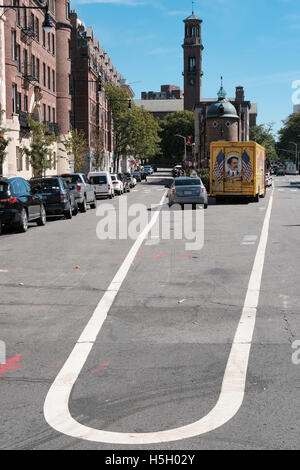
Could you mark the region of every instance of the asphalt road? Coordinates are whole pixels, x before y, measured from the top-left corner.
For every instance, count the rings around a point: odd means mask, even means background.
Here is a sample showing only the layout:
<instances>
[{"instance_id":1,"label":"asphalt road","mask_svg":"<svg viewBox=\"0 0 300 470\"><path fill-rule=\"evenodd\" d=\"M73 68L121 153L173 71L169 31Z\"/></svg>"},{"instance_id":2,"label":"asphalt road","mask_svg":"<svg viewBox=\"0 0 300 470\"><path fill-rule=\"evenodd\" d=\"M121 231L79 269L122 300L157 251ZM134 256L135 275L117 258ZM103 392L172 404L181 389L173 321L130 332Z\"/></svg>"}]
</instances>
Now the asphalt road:
<instances>
[{"instance_id":1,"label":"asphalt road","mask_svg":"<svg viewBox=\"0 0 300 470\"><path fill-rule=\"evenodd\" d=\"M292 363L292 344L300 338L299 236L300 230L300 176L275 178L274 198L256 321L248 368L244 401L238 412L227 422L213 431L196 436L158 444L134 445L94 442L58 432L46 422L43 407L50 388L68 358L101 299L134 243L131 239L98 240L95 229L101 218L98 210L108 202L99 200L97 211L91 210L70 220L52 220L44 227L32 226L26 234L6 233L0 237L0 338L7 345L7 366L0 366L0 449L200 449L299 449L299 410L300 366ZM120 433L148 433L177 428L190 424L207 415L217 402L234 335L238 326L272 190L270 189L266 198L251 204L240 203L216 205L212 199L207 211L199 210L204 217L204 247L195 251L186 250L186 240L163 239L156 233L139 248L71 393L68 407L74 420L90 428ZM126 197L128 205L143 204L149 221L159 208L158 224L162 214L170 210L164 205L159 207L168 173L161 172L147 182L140 185ZM123 197L109 201L111 214L119 215L119 203ZM299 180L299 186L290 186L290 180ZM170 235L176 229L171 223Z\"/></svg>"}]
</instances>

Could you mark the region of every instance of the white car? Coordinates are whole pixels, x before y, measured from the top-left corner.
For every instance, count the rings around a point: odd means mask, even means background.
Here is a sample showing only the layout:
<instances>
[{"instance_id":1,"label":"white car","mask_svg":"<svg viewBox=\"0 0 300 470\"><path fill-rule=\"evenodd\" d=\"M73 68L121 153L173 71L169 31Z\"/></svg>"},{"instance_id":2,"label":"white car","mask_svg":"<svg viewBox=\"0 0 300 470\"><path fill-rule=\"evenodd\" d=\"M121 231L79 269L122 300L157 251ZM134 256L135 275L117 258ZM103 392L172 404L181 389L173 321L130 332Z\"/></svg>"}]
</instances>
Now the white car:
<instances>
[{"instance_id":1,"label":"white car","mask_svg":"<svg viewBox=\"0 0 300 470\"><path fill-rule=\"evenodd\" d=\"M103 172L89 172L88 177L90 184L94 186L94 190L97 198L103 197L112 199L115 195L115 192L114 187L110 173L106 171L101 171Z\"/></svg>"},{"instance_id":2,"label":"white car","mask_svg":"<svg viewBox=\"0 0 300 470\"><path fill-rule=\"evenodd\" d=\"M114 174L111 175L112 182L114 189L114 190L118 195L122 195L124 192L124 187L123 183L118 177L118 175Z\"/></svg>"}]
</instances>

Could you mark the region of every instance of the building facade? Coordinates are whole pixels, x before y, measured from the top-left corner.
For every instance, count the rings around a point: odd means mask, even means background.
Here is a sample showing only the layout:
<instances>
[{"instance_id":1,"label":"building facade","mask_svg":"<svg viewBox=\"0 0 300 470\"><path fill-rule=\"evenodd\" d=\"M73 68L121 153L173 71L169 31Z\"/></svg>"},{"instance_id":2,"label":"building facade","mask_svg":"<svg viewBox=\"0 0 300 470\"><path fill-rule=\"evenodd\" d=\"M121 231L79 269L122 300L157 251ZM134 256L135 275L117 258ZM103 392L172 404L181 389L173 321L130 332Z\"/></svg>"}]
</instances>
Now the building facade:
<instances>
[{"instance_id":1,"label":"building facade","mask_svg":"<svg viewBox=\"0 0 300 470\"><path fill-rule=\"evenodd\" d=\"M93 169L112 170L114 166L113 135L113 123L111 118L110 107L105 95L104 83L109 83L114 86L125 87L130 97L134 96L131 87L114 66L109 56L99 42L98 38L94 36L93 29L84 25L80 20L74 9L71 13L72 34L71 39L72 73L71 89L72 101L72 110L71 117L72 127L84 131L88 143L86 171Z\"/></svg>"},{"instance_id":2,"label":"building facade","mask_svg":"<svg viewBox=\"0 0 300 470\"><path fill-rule=\"evenodd\" d=\"M162 85L161 88L160 92L148 91L150 92L142 92L141 95L141 100L163 100L178 99L176 100L183 99L184 92L180 88L180 87L173 85Z\"/></svg>"},{"instance_id":3,"label":"building facade","mask_svg":"<svg viewBox=\"0 0 300 470\"><path fill-rule=\"evenodd\" d=\"M226 141L239 142L249 141L250 128L256 125L257 111L257 106L246 100L243 87L240 86L236 87L236 94L235 98L226 99L226 93L222 84L218 94L218 99L212 99L204 100L196 105L195 110L195 160L200 167L209 165L210 149L211 142L218 141Z\"/></svg>"},{"instance_id":4,"label":"building facade","mask_svg":"<svg viewBox=\"0 0 300 470\"><path fill-rule=\"evenodd\" d=\"M41 6L41 2L37 0L23 0L22 3L14 0L16 5L24 6L29 8L13 9L6 9L4 23L4 41L0 43L5 45L5 97L1 85L1 105L5 100L7 136L11 139L7 149L7 156L3 165L3 176L17 175L29 178L33 176L34 172L22 149L30 146L30 131L27 118L30 114L37 120L47 124L51 132L54 132L58 139L69 133L70 123L71 99L69 85L71 70L71 64L69 54L69 43L71 35L71 26L69 18L69 0L49 0L49 12L53 26L51 32L45 32L42 26L45 16L44 10L30 8ZM47 174L55 174L69 170L69 160L58 142L53 146L54 156ZM12 3L7 0L8 6Z\"/></svg>"}]
</instances>

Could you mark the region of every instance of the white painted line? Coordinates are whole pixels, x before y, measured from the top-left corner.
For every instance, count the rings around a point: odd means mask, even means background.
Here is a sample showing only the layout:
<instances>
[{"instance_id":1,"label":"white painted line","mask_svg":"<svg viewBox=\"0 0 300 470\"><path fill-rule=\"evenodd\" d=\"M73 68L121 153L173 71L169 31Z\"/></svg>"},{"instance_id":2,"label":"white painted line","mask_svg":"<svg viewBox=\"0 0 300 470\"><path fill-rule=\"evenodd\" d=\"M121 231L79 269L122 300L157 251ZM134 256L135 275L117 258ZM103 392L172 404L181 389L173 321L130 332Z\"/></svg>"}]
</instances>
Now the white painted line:
<instances>
[{"instance_id":1,"label":"white painted line","mask_svg":"<svg viewBox=\"0 0 300 470\"><path fill-rule=\"evenodd\" d=\"M146 242L145 243L146 246L150 246L157 245L161 242L160 241L159 239L151 239Z\"/></svg>"},{"instance_id":2,"label":"white painted line","mask_svg":"<svg viewBox=\"0 0 300 470\"><path fill-rule=\"evenodd\" d=\"M221 393L215 406L206 416L191 424L170 430L145 433L120 433L94 429L79 423L71 416L68 405L72 390L86 362L111 306L135 258L136 254L147 234L156 221L159 212L155 212L151 220L134 244L109 287L99 303L95 311L70 355L51 387L47 395L44 406L44 416L49 425L58 431L71 437L97 442L113 444L134 445L150 444L174 441L190 438L213 431L226 423L234 417L243 403L250 350L252 341L255 324L268 237L274 192L273 190L270 199L263 226L260 240L249 282L242 314L234 338L223 379Z\"/></svg>"},{"instance_id":3,"label":"white painted line","mask_svg":"<svg viewBox=\"0 0 300 470\"><path fill-rule=\"evenodd\" d=\"M241 245L254 245L256 243L258 236L256 235L248 235L244 237L242 242Z\"/></svg>"}]
</instances>

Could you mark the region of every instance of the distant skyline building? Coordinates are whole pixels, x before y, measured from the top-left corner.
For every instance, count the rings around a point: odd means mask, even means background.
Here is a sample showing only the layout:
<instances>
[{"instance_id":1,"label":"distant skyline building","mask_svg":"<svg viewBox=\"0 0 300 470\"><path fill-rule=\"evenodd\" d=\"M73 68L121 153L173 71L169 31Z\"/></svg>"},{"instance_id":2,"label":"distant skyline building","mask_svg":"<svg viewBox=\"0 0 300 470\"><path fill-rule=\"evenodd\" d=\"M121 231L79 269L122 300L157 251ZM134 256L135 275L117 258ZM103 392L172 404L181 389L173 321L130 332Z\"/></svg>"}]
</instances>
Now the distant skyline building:
<instances>
[{"instance_id":1,"label":"distant skyline building","mask_svg":"<svg viewBox=\"0 0 300 470\"><path fill-rule=\"evenodd\" d=\"M300 113L300 104L296 105L294 105L293 109L293 113L296 114L296 113Z\"/></svg>"},{"instance_id":2,"label":"distant skyline building","mask_svg":"<svg viewBox=\"0 0 300 470\"><path fill-rule=\"evenodd\" d=\"M160 100L179 99L183 99L184 94L183 90L180 89L180 87L173 85L161 85L161 89L160 92L148 91L150 92L142 92L141 95L141 99L144 100Z\"/></svg>"}]
</instances>

